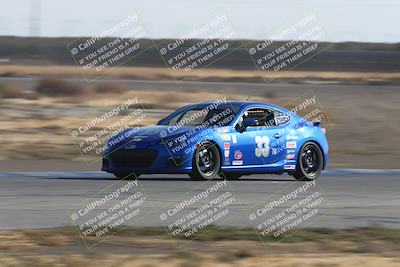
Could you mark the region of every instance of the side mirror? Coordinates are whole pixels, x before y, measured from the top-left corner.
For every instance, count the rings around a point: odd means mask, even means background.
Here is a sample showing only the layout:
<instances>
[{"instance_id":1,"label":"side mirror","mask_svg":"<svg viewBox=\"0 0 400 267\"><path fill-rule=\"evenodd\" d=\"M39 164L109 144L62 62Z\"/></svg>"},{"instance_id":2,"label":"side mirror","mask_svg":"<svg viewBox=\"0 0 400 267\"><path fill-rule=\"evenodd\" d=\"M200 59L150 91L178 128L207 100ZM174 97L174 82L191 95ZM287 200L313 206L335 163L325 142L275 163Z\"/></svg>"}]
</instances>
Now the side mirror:
<instances>
[{"instance_id":1,"label":"side mirror","mask_svg":"<svg viewBox=\"0 0 400 267\"><path fill-rule=\"evenodd\" d=\"M240 131L243 132L247 129L247 127L253 126L257 126L257 121L253 118L245 118L242 123L242 127L241 127Z\"/></svg>"}]
</instances>

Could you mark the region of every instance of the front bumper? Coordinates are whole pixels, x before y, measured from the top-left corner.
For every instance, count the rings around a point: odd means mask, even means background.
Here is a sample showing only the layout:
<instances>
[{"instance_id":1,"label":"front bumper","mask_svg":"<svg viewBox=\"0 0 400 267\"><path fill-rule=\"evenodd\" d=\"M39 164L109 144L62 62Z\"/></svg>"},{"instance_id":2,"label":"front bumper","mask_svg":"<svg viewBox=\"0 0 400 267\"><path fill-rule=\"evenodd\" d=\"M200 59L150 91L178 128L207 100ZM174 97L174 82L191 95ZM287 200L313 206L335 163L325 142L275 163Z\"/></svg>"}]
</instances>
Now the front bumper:
<instances>
[{"instance_id":1,"label":"front bumper","mask_svg":"<svg viewBox=\"0 0 400 267\"><path fill-rule=\"evenodd\" d=\"M117 149L110 153L103 156L102 170L111 173L127 173L150 174L173 173L190 173L192 169L192 155L187 155L183 153L178 154L176 153L172 154L165 146L153 146L147 147L143 146L141 147L137 147L133 149L126 149L123 147Z\"/></svg>"}]
</instances>

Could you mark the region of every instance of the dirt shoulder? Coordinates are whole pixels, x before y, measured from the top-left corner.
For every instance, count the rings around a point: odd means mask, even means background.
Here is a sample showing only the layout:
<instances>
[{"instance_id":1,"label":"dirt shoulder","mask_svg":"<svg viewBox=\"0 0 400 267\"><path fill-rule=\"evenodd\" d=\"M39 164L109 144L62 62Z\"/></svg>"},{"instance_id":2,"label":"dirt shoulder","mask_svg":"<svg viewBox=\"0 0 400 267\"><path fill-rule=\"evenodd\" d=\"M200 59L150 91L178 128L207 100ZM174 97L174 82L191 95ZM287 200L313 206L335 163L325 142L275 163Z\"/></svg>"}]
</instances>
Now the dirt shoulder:
<instances>
[{"instance_id":1,"label":"dirt shoulder","mask_svg":"<svg viewBox=\"0 0 400 267\"><path fill-rule=\"evenodd\" d=\"M56 229L0 231L0 266L93 266L171 266L302 266L380 266L384 267L397 266L400 262L399 254L400 246L400 230L370 227L343 230L315 229L306 229L294 234L280 242L271 241L263 245L253 233L252 229L218 229L206 235L201 239L193 241L178 249L175 245L181 240L172 241L160 228L127 229L89 249L84 246L75 230L71 228L60 228Z\"/></svg>"}]
</instances>

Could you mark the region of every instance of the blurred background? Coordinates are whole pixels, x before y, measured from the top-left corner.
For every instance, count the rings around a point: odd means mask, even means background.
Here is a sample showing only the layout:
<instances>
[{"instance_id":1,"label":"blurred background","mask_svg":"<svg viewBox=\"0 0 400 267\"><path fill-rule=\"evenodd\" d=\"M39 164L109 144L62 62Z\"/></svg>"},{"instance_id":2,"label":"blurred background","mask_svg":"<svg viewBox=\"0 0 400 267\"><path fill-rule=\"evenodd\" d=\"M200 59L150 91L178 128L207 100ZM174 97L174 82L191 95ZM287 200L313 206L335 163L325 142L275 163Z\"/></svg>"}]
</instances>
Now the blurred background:
<instances>
[{"instance_id":1,"label":"blurred background","mask_svg":"<svg viewBox=\"0 0 400 267\"><path fill-rule=\"evenodd\" d=\"M279 1L254 1L243 3L236 1L221 1L217 5L212 2L180 1L169 2L121 1L110 10L109 3L93 1L78 1L58 2L42 0L17 0L4 3L0 17L0 64L1 126L0 134L3 141L0 157L2 170L42 170L36 160L62 160L61 166L55 162L50 167L98 170L98 165L89 166L81 165L81 158L68 131L133 95L140 96L139 101L147 107L149 116L145 123L154 123L174 109L190 102L196 102L211 98L222 91L232 99L252 99L283 105L312 90L335 127L328 132L331 149L330 168L396 168L399 146L399 103L400 55L399 34L395 29L399 22L396 13L399 4L395 1L383 1L379 3L372 1ZM266 38L279 27L309 7L313 10L326 33L318 42L327 49L289 70L279 71L259 71L247 51L246 44ZM192 70L189 76L182 70L171 72L158 51L160 44L171 42L195 22L206 17L216 10L222 10L228 17L235 34L230 53L208 66ZM68 45L79 40L85 40L117 24L123 16L136 13L146 30L141 39L141 46L133 58L122 64L115 64L99 74L95 71L83 71L69 51ZM98 45L107 43L113 38L99 40ZM189 41L181 49L189 47Z\"/></svg>"},{"instance_id":2,"label":"blurred background","mask_svg":"<svg viewBox=\"0 0 400 267\"><path fill-rule=\"evenodd\" d=\"M133 1L95 1L7 0L2 2L0 14L0 138L2 142L0 152L0 172L40 171L99 171L100 161L89 164L84 160L70 132L86 122L134 97L138 98L147 115L140 125L153 124L177 108L189 103L215 99L222 94L233 100L256 100L291 108L293 101L301 102L301 96L315 95L331 125L327 133L330 146L330 169L366 168L377 169L399 169L400 133L400 37L399 2L394 0L374 1L370 0L302 1L289 0L277 1L251 0L247 1L225 0L216 2L211 0ZM311 9L326 34L315 42L326 49L289 69L260 71L248 53L249 45L269 38L272 33L303 11ZM230 40L230 52L211 64L190 71L190 75L184 70L171 70L158 50L165 44L172 43L197 22L203 20L216 10L226 15L235 34ZM71 44L82 43L118 23L129 14L136 14L145 30L134 57L99 72L93 69L83 70L72 53ZM313 266L355 266L363 260L355 256L344 261L328 256L326 262L296 261L289 258L287 264L309 264ZM0 248L7 247L11 240L18 240L17 245L24 250L31 246L26 237L34 239L42 233L4 233L16 239L1 239ZM330 250L341 253L341 246L351 250L361 249L353 238L342 242L315 248L323 254ZM174 256L170 266L190 266L199 256L185 252ZM41 239L48 247L53 242L68 243L68 236L58 232ZM96 42L96 49L121 36L110 34ZM182 51L210 36L203 34L181 46ZM398 267L399 261L374 260L367 263ZM236 266L266 266L264 260L248 261ZM374 242L384 244L393 233L384 232ZM244 253L238 253L230 258L241 260L253 257ZM147 239L148 255L154 255L154 244ZM305 255L309 252L296 243L293 247ZM116 266L131 266L127 262L114 259ZM218 266L235 263L222 258ZM132 266L149 266L145 260ZM276 47L288 40L276 40ZM239 246L245 246L253 240L245 240ZM289 244L284 244L282 250L292 249ZM86 264L79 260L70 265ZM333 234L323 233L328 240ZM9 259L14 263L18 265L18 259ZM377 252L369 246L367 251ZM268 253L281 253L279 249ZM363 238L370 234L361 232ZM56 263L50 260L49 267ZM78 252L71 247L72 254ZM59 238L51 239L57 233ZM162 238L156 242L164 242Z\"/></svg>"}]
</instances>

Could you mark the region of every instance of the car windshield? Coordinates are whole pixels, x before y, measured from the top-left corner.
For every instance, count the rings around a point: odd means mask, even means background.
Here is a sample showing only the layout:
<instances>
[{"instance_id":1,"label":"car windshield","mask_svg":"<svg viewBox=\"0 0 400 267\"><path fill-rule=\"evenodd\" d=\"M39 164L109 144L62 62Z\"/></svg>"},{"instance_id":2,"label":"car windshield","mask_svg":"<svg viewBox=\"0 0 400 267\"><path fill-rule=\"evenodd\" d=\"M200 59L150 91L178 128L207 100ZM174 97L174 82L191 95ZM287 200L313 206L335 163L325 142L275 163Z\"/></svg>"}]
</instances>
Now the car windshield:
<instances>
[{"instance_id":1,"label":"car windshield","mask_svg":"<svg viewBox=\"0 0 400 267\"><path fill-rule=\"evenodd\" d=\"M187 106L180 109L176 111L160 121L157 125L168 125L191 126L195 126L202 125L206 127L209 126L226 126L235 118L236 114L236 110L233 106L211 105L207 106Z\"/></svg>"}]
</instances>

